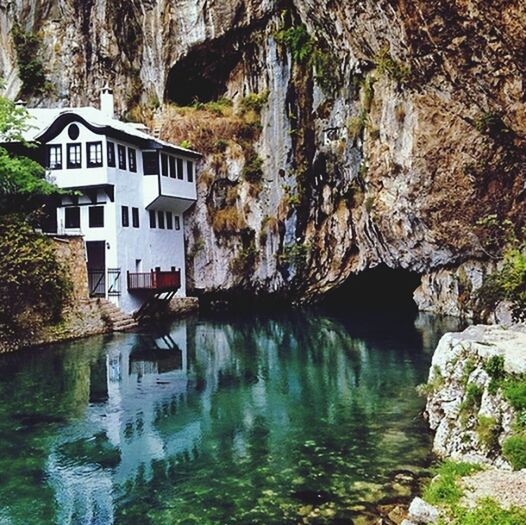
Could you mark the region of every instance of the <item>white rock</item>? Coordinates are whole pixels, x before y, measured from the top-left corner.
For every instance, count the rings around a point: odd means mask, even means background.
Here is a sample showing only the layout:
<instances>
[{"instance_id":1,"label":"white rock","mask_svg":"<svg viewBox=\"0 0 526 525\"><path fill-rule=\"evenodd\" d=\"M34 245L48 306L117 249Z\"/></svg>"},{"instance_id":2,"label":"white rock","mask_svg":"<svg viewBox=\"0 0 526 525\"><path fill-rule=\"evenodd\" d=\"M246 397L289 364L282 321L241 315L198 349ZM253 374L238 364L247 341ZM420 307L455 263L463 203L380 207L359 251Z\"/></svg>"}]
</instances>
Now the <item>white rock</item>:
<instances>
[{"instance_id":1,"label":"white rock","mask_svg":"<svg viewBox=\"0 0 526 525\"><path fill-rule=\"evenodd\" d=\"M425 525L437 523L439 516L439 512L437 509L420 498L416 497L412 502L409 508L409 516L410 523L414 523L418 525Z\"/></svg>"}]
</instances>

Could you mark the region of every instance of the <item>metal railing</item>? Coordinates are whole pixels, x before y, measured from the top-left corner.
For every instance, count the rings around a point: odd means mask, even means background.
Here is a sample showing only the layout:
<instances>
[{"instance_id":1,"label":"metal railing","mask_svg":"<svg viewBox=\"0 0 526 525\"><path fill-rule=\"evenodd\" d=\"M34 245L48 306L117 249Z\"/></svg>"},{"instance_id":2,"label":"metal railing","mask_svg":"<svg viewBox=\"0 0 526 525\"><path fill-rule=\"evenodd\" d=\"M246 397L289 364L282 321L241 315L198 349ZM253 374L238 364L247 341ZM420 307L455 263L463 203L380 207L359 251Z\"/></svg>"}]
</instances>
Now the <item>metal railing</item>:
<instances>
[{"instance_id":1,"label":"metal railing","mask_svg":"<svg viewBox=\"0 0 526 525\"><path fill-rule=\"evenodd\" d=\"M108 281L108 296L117 297L121 295L121 268L109 268L107 272L108 273L107 277Z\"/></svg>"},{"instance_id":2,"label":"metal railing","mask_svg":"<svg viewBox=\"0 0 526 525\"><path fill-rule=\"evenodd\" d=\"M106 273L104 269L98 270L92 269L88 269L88 281L89 291L90 297L105 297L106 293Z\"/></svg>"},{"instance_id":3,"label":"metal railing","mask_svg":"<svg viewBox=\"0 0 526 525\"><path fill-rule=\"evenodd\" d=\"M181 274L180 270L167 272L159 271L152 271L148 273L127 273L128 290L164 290L168 291L173 290L178 290L181 285Z\"/></svg>"}]
</instances>

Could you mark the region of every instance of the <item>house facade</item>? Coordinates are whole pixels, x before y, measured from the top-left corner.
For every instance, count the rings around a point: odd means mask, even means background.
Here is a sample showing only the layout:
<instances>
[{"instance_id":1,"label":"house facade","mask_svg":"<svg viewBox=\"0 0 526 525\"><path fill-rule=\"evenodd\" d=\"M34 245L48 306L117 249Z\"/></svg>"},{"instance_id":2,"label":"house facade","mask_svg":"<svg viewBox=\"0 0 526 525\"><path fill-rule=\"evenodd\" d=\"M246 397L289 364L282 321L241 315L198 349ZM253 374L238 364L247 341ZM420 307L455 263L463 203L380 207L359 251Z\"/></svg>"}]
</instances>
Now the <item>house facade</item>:
<instances>
[{"instance_id":1,"label":"house facade","mask_svg":"<svg viewBox=\"0 0 526 525\"><path fill-rule=\"evenodd\" d=\"M93 297L106 297L127 313L137 312L154 294L185 296L185 263L184 214L196 201L196 170L200 155L195 152L160 140L152 136L140 125L121 122L113 117L113 93L106 87L101 94L101 108L29 109L32 120L29 140L40 144L40 159L47 170L49 179L63 189L71 190L72 194L61 199L49 230L61 234L82 234L85 240L90 292Z\"/></svg>"}]
</instances>

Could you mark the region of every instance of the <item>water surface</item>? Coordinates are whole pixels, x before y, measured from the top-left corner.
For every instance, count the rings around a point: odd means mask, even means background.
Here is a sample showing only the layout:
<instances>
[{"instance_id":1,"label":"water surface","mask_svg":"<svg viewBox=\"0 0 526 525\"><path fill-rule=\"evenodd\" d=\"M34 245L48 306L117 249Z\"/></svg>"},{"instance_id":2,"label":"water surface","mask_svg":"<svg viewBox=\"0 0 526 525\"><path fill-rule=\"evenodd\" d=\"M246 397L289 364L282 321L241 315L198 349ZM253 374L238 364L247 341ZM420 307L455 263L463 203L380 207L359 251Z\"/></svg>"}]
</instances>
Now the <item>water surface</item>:
<instances>
[{"instance_id":1,"label":"water surface","mask_svg":"<svg viewBox=\"0 0 526 525\"><path fill-rule=\"evenodd\" d=\"M391 481L398 471L418 471L429 459L430 437L420 416L424 402L415 395L415 386L425 380L435 342L449 326L432 317L420 316L415 320L404 317L334 316L298 312L286 315L191 319L139 333L96 338L0 357L0 524L237 524L354 523L371 505L409 494Z\"/></svg>"}]
</instances>

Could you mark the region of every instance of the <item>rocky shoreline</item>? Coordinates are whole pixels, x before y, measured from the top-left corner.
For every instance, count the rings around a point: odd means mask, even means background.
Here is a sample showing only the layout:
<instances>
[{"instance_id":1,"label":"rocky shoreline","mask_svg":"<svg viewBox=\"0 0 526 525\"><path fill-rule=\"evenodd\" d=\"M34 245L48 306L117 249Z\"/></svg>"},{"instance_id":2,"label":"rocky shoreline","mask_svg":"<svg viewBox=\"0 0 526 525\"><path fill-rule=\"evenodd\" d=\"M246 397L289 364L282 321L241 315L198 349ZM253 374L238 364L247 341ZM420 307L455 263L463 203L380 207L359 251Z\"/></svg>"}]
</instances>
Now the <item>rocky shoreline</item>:
<instances>
[{"instance_id":1,"label":"rocky shoreline","mask_svg":"<svg viewBox=\"0 0 526 525\"><path fill-rule=\"evenodd\" d=\"M459 333L449 333L443 336L434 354L428 382L419 389L427 396L426 414L431 429L435 431L433 452L451 465L468 465L458 469L458 477L448 480L457 499L456 503L465 513L474 512L482 505L491 505L491 511L507 513L520 520L526 512L526 435L524 422L526 397L526 325L520 324L508 328L501 326L472 326ZM412 501L402 525L423 525L441 522L463 523L455 520L447 497L437 498L440 503L424 501L434 491L430 490ZM430 482L437 485L444 481L444 473L440 473Z\"/></svg>"}]
</instances>

